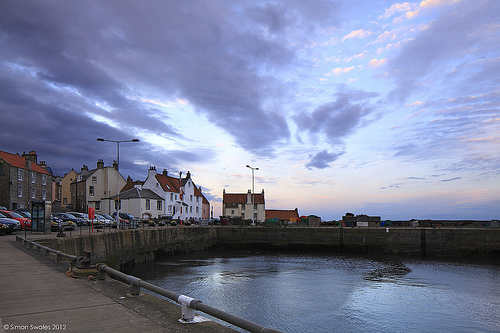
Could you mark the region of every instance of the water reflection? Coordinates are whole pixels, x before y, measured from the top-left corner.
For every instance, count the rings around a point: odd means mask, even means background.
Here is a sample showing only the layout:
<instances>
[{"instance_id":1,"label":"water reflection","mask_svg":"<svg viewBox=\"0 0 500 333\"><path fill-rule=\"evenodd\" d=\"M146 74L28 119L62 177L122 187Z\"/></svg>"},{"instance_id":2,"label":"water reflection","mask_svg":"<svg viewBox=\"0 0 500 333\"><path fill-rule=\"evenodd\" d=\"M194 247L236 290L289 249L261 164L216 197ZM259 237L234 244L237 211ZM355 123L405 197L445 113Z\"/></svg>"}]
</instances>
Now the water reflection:
<instances>
[{"instance_id":1,"label":"water reflection","mask_svg":"<svg viewBox=\"0 0 500 333\"><path fill-rule=\"evenodd\" d=\"M263 253L256 255L249 253L206 253L189 254L170 260L139 265L129 273L171 291L188 295L220 309L266 326L273 327L289 332L343 332L462 331L500 332L500 274L499 265L432 261L402 257L365 257L310 254L306 255L275 253Z\"/></svg>"}]
</instances>

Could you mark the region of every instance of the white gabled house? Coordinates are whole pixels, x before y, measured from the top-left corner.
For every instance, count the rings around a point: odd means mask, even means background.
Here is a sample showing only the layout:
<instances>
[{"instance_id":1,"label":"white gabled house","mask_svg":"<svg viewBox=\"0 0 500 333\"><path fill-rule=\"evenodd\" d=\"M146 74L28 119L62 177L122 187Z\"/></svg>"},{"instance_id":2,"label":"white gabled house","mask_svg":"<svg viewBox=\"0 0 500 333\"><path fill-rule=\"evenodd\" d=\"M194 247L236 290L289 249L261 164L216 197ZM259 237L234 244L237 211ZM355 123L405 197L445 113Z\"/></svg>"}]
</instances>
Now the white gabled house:
<instances>
[{"instance_id":1,"label":"white gabled house","mask_svg":"<svg viewBox=\"0 0 500 333\"><path fill-rule=\"evenodd\" d=\"M147 177L143 185L143 189L149 189L165 200L164 203L163 211L160 215L168 216L173 219L188 220L192 218L200 220L203 216L204 208L203 204L204 198L199 187L198 189L191 178L190 171L187 172L186 177L182 178L182 173L180 173L178 178L169 176L167 170L163 170L163 174L157 174L155 167L150 167Z\"/></svg>"},{"instance_id":2,"label":"white gabled house","mask_svg":"<svg viewBox=\"0 0 500 333\"><path fill-rule=\"evenodd\" d=\"M158 195L154 192L148 189L144 189L141 185L135 185L133 188L120 192L120 213L128 213L140 219L148 220L162 214L163 210L163 198ZM109 198L103 198L103 213L111 215L115 212L114 208L108 211L107 207L114 207L117 197L116 195Z\"/></svg>"}]
</instances>

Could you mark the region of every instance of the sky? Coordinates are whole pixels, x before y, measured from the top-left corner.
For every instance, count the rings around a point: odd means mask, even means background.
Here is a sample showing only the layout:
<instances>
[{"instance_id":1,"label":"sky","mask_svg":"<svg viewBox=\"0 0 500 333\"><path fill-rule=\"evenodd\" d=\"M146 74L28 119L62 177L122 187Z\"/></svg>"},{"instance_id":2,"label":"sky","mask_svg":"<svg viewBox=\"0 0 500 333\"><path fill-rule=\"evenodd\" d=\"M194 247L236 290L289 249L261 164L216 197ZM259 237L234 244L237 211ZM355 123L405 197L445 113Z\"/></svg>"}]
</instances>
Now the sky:
<instances>
[{"instance_id":1,"label":"sky","mask_svg":"<svg viewBox=\"0 0 500 333\"><path fill-rule=\"evenodd\" d=\"M298 209L300 215L319 215L324 221L340 219L347 212L395 220L424 219L464 219L487 220L500 218L500 0L429 0L410 2L371 0L292 0L284 1L190 0L182 1L136 0L0 0L0 150L16 154L33 150L60 177L85 165L95 169L98 158L110 166L116 158L117 144L95 139L126 140L137 138L139 143L120 143L120 171L123 176L144 181L151 166L175 176L188 170L213 207L215 217L221 213L223 191L242 194L252 188L252 172L246 165L254 167L255 192L265 191L266 209Z\"/></svg>"}]
</instances>

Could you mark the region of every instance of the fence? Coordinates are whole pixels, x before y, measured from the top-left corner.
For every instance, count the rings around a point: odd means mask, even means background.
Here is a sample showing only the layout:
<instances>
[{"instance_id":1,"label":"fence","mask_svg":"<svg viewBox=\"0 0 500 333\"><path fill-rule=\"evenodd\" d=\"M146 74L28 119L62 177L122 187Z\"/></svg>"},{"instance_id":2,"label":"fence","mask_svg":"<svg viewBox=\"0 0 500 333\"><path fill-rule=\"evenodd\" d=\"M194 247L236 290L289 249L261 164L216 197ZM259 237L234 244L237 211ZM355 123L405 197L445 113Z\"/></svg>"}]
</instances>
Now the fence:
<instances>
[{"instance_id":1,"label":"fence","mask_svg":"<svg viewBox=\"0 0 500 333\"><path fill-rule=\"evenodd\" d=\"M251 332L268 333L283 333L283 332L272 328L268 328L210 306L203 303L199 300L183 295L172 292L152 284L130 275L125 274L117 270L111 268L104 264L97 264L98 271L101 276L105 273L118 280L129 284L131 295L139 295L141 287L143 288L181 304L181 319L187 322L193 321L195 316L195 310L200 311L226 322L233 325ZM22 243L26 246L40 251L44 251L47 256L52 253L56 256L56 260L59 261L63 258L71 260L73 262L81 257L67 254L47 247L22 237L16 235L16 241Z\"/></svg>"}]
</instances>

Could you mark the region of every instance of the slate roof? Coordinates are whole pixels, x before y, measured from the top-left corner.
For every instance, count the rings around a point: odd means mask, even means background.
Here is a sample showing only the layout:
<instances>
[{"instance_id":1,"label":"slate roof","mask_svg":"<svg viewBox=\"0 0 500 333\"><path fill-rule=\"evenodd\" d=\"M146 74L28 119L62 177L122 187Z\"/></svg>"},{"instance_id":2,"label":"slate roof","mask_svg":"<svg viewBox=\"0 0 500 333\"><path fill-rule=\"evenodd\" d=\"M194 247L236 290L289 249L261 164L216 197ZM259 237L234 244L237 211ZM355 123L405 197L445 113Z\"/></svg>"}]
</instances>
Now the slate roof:
<instances>
[{"instance_id":1,"label":"slate roof","mask_svg":"<svg viewBox=\"0 0 500 333\"><path fill-rule=\"evenodd\" d=\"M25 161L27 161L23 157L16 154L12 154L2 151L0 151L0 158L4 159L7 163L14 167L21 168L27 170ZM51 174L36 163L31 163L31 171L33 171L49 175Z\"/></svg>"},{"instance_id":2,"label":"slate roof","mask_svg":"<svg viewBox=\"0 0 500 333\"><path fill-rule=\"evenodd\" d=\"M162 198L151 190L149 189L145 189L133 188L131 189L130 189L120 193L120 200L129 199L140 198L158 200L163 200L163 198ZM108 199L113 199L117 197L115 194Z\"/></svg>"}]
</instances>

